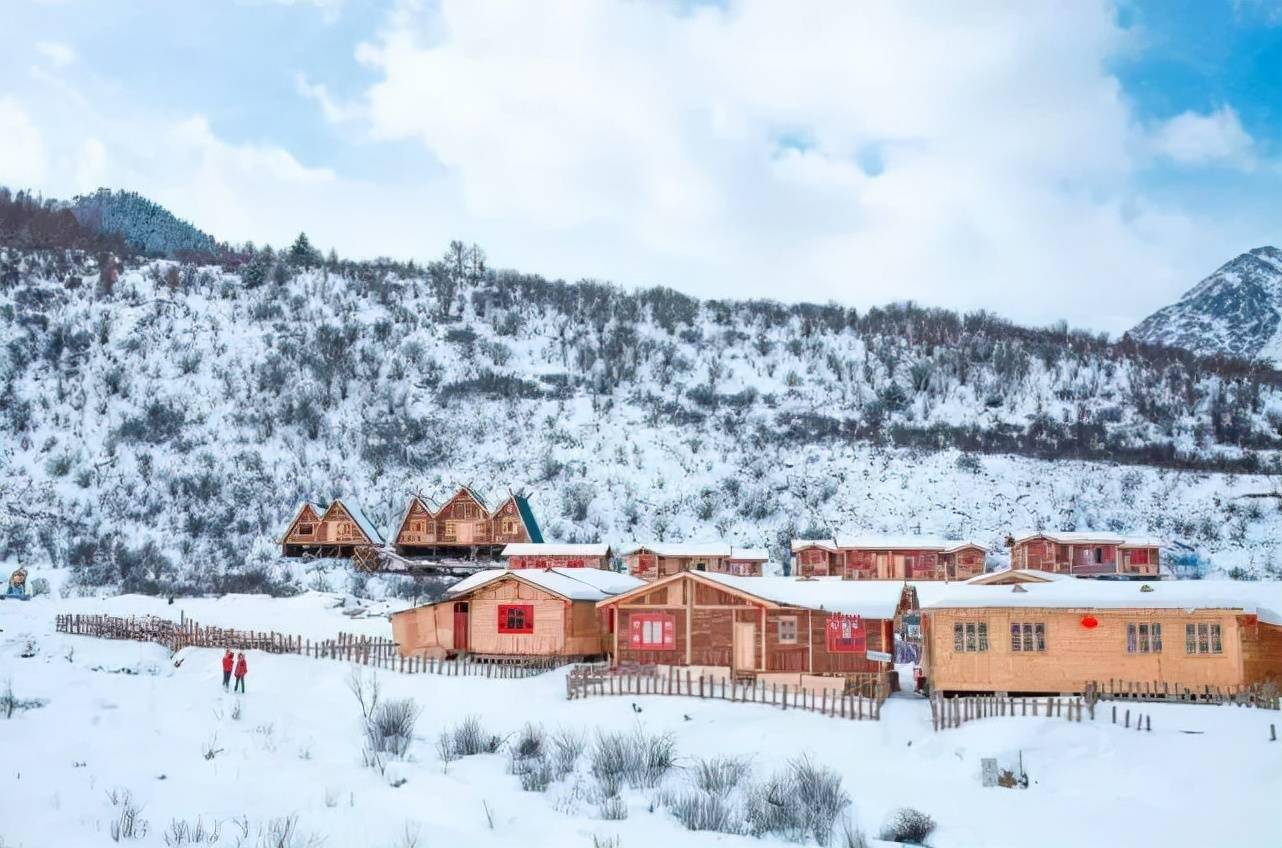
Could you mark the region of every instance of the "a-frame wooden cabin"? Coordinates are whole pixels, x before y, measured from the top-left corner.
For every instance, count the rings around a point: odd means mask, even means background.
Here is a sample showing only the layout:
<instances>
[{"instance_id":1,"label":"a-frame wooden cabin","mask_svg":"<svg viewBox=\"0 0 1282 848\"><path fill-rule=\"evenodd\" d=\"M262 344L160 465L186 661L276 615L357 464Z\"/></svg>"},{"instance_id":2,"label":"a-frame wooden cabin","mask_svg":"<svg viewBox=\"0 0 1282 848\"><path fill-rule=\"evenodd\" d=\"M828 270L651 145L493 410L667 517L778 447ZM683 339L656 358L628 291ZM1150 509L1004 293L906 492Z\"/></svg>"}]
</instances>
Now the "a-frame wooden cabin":
<instances>
[{"instance_id":1,"label":"a-frame wooden cabin","mask_svg":"<svg viewBox=\"0 0 1282 848\"><path fill-rule=\"evenodd\" d=\"M514 543L542 543L543 538L527 499L521 495L510 494L498 507L491 511L477 493L464 485L436 511L420 496L412 497L395 532L394 543L398 554L404 557L486 559L497 560L506 545Z\"/></svg>"},{"instance_id":2,"label":"a-frame wooden cabin","mask_svg":"<svg viewBox=\"0 0 1282 848\"><path fill-rule=\"evenodd\" d=\"M350 557L357 547L383 547L384 541L377 529L356 506L344 504L343 500L337 499L325 510L313 504L305 503L300 507L282 540L282 554L289 557Z\"/></svg>"}]
</instances>

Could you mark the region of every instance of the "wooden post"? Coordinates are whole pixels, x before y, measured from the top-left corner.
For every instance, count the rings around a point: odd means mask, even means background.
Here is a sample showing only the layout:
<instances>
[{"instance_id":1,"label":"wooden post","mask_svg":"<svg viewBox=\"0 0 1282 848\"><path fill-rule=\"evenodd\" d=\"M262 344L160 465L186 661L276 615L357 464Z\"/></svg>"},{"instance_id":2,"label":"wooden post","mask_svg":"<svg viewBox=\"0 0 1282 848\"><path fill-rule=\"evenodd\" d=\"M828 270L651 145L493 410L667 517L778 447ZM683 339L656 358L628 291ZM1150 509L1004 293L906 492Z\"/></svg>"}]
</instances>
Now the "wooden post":
<instances>
[{"instance_id":1,"label":"wooden post","mask_svg":"<svg viewBox=\"0 0 1282 848\"><path fill-rule=\"evenodd\" d=\"M1125 722L1124 727L1129 730L1130 722L1130 711L1128 708L1125 712Z\"/></svg>"}]
</instances>

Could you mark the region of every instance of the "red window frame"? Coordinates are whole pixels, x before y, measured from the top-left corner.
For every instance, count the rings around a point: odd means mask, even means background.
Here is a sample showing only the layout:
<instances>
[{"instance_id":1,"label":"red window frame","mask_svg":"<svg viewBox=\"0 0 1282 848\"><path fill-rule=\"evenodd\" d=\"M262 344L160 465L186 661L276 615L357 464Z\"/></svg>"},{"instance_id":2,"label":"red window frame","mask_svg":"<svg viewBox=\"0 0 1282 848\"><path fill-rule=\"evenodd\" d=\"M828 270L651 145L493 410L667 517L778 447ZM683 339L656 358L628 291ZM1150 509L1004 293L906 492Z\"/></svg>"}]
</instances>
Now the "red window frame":
<instances>
[{"instance_id":1,"label":"red window frame","mask_svg":"<svg viewBox=\"0 0 1282 848\"><path fill-rule=\"evenodd\" d=\"M855 615L832 614L829 618L825 631L827 650L831 653L867 653L867 626L861 616Z\"/></svg>"},{"instance_id":2,"label":"red window frame","mask_svg":"<svg viewBox=\"0 0 1282 848\"><path fill-rule=\"evenodd\" d=\"M633 613L628 620L628 647L637 650L676 650L675 627L675 615L668 613ZM647 632L652 637L656 630L661 634L659 641L647 640Z\"/></svg>"},{"instance_id":3,"label":"red window frame","mask_svg":"<svg viewBox=\"0 0 1282 848\"><path fill-rule=\"evenodd\" d=\"M500 604L498 608L498 632L509 634L532 634L534 630L534 605L522 604Z\"/></svg>"}]
</instances>

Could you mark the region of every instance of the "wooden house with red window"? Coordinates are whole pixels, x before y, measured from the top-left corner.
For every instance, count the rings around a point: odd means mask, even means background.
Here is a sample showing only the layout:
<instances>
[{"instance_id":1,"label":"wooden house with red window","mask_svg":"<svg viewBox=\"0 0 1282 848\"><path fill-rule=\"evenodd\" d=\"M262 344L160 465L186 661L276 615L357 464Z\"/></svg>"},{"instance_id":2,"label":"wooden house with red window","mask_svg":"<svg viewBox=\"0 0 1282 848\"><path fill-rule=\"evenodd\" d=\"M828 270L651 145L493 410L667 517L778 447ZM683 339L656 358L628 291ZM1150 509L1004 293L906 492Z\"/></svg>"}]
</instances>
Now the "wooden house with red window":
<instances>
[{"instance_id":1,"label":"wooden house with red window","mask_svg":"<svg viewBox=\"0 0 1282 848\"><path fill-rule=\"evenodd\" d=\"M1071 578L1004 585L955 584L921 602L925 629L923 662L933 691L1027 694L1081 693L1090 682L1113 681L1149 688L1230 688L1253 683L1282 682L1282 584L1275 582L1199 581L1084 581Z\"/></svg>"},{"instance_id":2,"label":"wooden house with red window","mask_svg":"<svg viewBox=\"0 0 1282 848\"><path fill-rule=\"evenodd\" d=\"M405 557L448 557L497 559L505 545L516 543L541 543L543 538L527 499L520 495L510 495L494 509L490 509L477 493L468 487L462 487L438 509L417 495L410 499L395 532L394 543L397 553Z\"/></svg>"},{"instance_id":3,"label":"wooden house with red window","mask_svg":"<svg viewBox=\"0 0 1282 848\"><path fill-rule=\"evenodd\" d=\"M843 566L842 559L834 539L793 539L791 543L792 565L792 574L803 577L824 577L841 575Z\"/></svg>"},{"instance_id":4,"label":"wooden house with red window","mask_svg":"<svg viewBox=\"0 0 1282 848\"><path fill-rule=\"evenodd\" d=\"M611 652L614 662L721 668L740 677L783 673L817 675L841 675L889 670L894 648L894 620L901 611L915 605L915 594L901 583L798 579L785 577L746 577L686 570L600 602L597 606L614 614Z\"/></svg>"},{"instance_id":5,"label":"wooden house with red window","mask_svg":"<svg viewBox=\"0 0 1282 848\"><path fill-rule=\"evenodd\" d=\"M922 536L895 537L891 536L839 536L835 539L841 575L847 579L864 579L928 581L946 581L965 580L983 573L988 549L977 542Z\"/></svg>"},{"instance_id":6,"label":"wooden house with red window","mask_svg":"<svg viewBox=\"0 0 1282 848\"><path fill-rule=\"evenodd\" d=\"M385 543L382 536L356 505L335 500L327 509L311 504L303 504L295 514L281 541L283 555L289 557L350 557L356 547L381 547Z\"/></svg>"},{"instance_id":7,"label":"wooden house with red window","mask_svg":"<svg viewBox=\"0 0 1282 848\"><path fill-rule=\"evenodd\" d=\"M1011 549L1011 567L1015 569L1031 569L1091 578L1134 579L1153 579L1160 574L1160 552L1164 542L1150 537L1134 537L1102 532L1068 532L1022 531L1013 535L1007 542Z\"/></svg>"},{"instance_id":8,"label":"wooden house with red window","mask_svg":"<svg viewBox=\"0 0 1282 848\"><path fill-rule=\"evenodd\" d=\"M392 633L402 655L445 657L464 654L497 657L545 657L584 658L601 656L609 649L608 616L597 612L597 602L641 585L640 581L620 573L592 568L489 570L472 575L451 587L441 601L392 614Z\"/></svg>"},{"instance_id":9,"label":"wooden house with red window","mask_svg":"<svg viewBox=\"0 0 1282 848\"><path fill-rule=\"evenodd\" d=\"M608 544L513 543L505 546L502 555L509 569L517 570L526 569L579 568L610 569L611 550Z\"/></svg>"},{"instance_id":10,"label":"wooden house with red window","mask_svg":"<svg viewBox=\"0 0 1282 848\"><path fill-rule=\"evenodd\" d=\"M722 543L655 543L633 545L622 550L621 554L628 573L643 580L654 580L684 571L694 571L730 574L742 576L761 576L763 568L769 557L765 550L737 547Z\"/></svg>"}]
</instances>

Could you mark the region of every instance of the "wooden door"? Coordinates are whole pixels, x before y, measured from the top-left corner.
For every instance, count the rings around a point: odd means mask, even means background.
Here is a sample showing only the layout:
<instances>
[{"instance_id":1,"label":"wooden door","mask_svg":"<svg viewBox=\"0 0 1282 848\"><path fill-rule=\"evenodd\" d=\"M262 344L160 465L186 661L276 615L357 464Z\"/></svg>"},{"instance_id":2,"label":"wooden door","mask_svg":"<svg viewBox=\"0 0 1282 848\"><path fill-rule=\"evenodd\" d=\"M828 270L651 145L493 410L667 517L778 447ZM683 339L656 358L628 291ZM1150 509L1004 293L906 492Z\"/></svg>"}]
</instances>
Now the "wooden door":
<instances>
[{"instance_id":1,"label":"wooden door","mask_svg":"<svg viewBox=\"0 0 1282 848\"><path fill-rule=\"evenodd\" d=\"M462 652L468 651L469 613L469 606L467 602L454 603L453 626L453 644L454 650Z\"/></svg>"},{"instance_id":2,"label":"wooden door","mask_svg":"<svg viewBox=\"0 0 1282 848\"><path fill-rule=\"evenodd\" d=\"M751 671L756 669L756 625L752 622L736 622L734 626L734 669L741 671Z\"/></svg>"}]
</instances>

